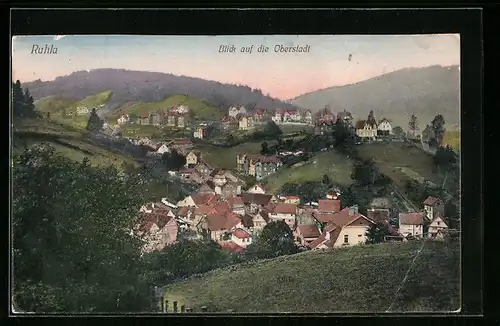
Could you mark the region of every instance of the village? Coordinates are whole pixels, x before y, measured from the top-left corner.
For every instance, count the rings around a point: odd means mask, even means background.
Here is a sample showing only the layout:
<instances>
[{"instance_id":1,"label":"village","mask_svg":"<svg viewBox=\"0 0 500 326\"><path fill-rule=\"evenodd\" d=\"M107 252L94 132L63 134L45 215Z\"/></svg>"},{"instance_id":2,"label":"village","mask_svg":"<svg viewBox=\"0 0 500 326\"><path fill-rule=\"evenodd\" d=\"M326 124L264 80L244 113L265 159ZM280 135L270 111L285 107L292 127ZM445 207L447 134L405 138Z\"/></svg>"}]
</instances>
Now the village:
<instances>
[{"instance_id":1,"label":"village","mask_svg":"<svg viewBox=\"0 0 500 326\"><path fill-rule=\"evenodd\" d=\"M269 222L284 221L293 233L296 244L308 250L335 248L363 244L367 239L367 232L376 225L385 225L388 231L383 241L406 241L414 239L444 239L449 227L445 216L443 199L430 196L421 203L420 211L398 212L398 222L390 222L391 206L384 198L374 198L364 214L358 210L357 205L346 207L342 203L342 194L335 186L325 193L322 199L314 202L307 202L298 195L285 195L269 192L258 182L279 170L285 168L282 161L286 155L301 155L302 151L274 153L270 155L240 153L228 159L236 160L236 169L230 170L206 164L200 151L193 149L197 138L203 138L203 125L193 132L192 137L164 142L158 142L149 138L130 140L135 143L149 147L151 156L160 156L174 150L185 157L186 164L177 171L169 171L170 175L195 184L198 190L179 201L164 197L161 201L146 203L141 208L139 221L133 232L144 240L144 252L159 250L177 241L180 236L192 239L210 238L224 248L232 252L241 253L263 229ZM232 106L220 123L222 130L249 129L262 122L271 120L278 125L293 123L312 125L315 133L321 134L339 122L354 128L359 141L374 141L380 138L394 135L391 124L387 119L376 121L359 121L353 126L351 114L344 110L336 115L325 109L314 116L309 109L301 115L298 110L276 110L273 116L268 116L265 110L257 109L253 115L247 114L243 106ZM183 124L184 120L178 120L190 109L181 106L172 108L172 114L167 116L167 126ZM156 115L140 118L136 123L159 123ZM119 124L132 123L125 114L119 120ZM248 185L246 175L257 181Z\"/></svg>"}]
</instances>

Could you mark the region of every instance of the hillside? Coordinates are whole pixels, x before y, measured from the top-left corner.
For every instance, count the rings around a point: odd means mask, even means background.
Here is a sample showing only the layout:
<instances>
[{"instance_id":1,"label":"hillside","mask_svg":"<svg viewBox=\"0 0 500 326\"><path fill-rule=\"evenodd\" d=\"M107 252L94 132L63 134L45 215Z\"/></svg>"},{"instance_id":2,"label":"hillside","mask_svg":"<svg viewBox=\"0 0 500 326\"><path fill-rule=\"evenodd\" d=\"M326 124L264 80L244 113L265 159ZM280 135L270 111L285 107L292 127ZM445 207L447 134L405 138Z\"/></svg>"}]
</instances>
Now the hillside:
<instances>
[{"instance_id":1,"label":"hillside","mask_svg":"<svg viewBox=\"0 0 500 326\"><path fill-rule=\"evenodd\" d=\"M200 99L207 102L216 107L226 111L230 105L241 104L250 108L254 107L273 108L289 108L293 105L284 103L279 100L263 95L261 91L246 86L227 84L196 78L155 72L135 71L120 69L97 69L89 71L79 71L66 76L59 77L54 80L43 82L39 80L32 82L23 82L23 86L28 88L35 99L39 99L50 96L58 96L71 99L82 99L106 89L113 92L113 97L108 103L108 108L111 110L127 102L146 102L159 101L173 95L180 94Z\"/></svg>"},{"instance_id":2,"label":"hillside","mask_svg":"<svg viewBox=\"0 0 500 326\"><path fill-rule=\"evenodd\" d=\"M329 105L333 112L338 112L344 109L350 111L355 119L365 119L368 115L369 111L373 109L377 120L384 117L393 121L394 126L400 126L407 130L409 118L414 112L417 116L422 130L438 112L444 116L447 129L455 129L459 126L460 110L460 72L457 66L445 67L437 66L422 68L411 68L403 69L350 85L329 88L302 95L291 100L292 104L316 111Z\"/></svg>"},{"instance_id":3,"label":"hillside","mask_svg":"<svg viewBox=\"0 0 500 326\"><path fill-rule=\"evenodd\" d=\"M111 119L117 119L122 114L134 114L138 116L145 115L149 113L153 113L160 109L164 110L169 109L173 106L183 105L189 107L195 117L200 120L213 119L219 120L224 115L223 111L202 100L184 95L173 95L161 101L154 102L138 103L131 104L127 103L108 113L107 117Z\"/></svg>"},{"instance_id":4,"label":"hillside","mask_svg":"<svg viewBox=\"0 0 500 326\"><path fill-rule=\"evenodd\" d=\"M39 143L47 143L54 147L57 152L75 161L82 161L84 157L88 157L91 164L98 165L112 165L121 168L124 161L137 167L139 163L131 157L119 152L109 150L96 145L89 140L89 135L85 130L45 120L17 120L14 125L13 136L13 152L21 150L26 146L30 146Z\"/></svg>"},{"instance_id":5,"label":"hillside","mask_svg":"<svg viewBox=\"0 0 500 326\"><path fill-rule=\"evenodd\" d=\"M403 243L388 243L324 251L307 252L291 256L286 256L271 260L238 265L210 272L167 287L164 298L170 302L178 301L178 305L184 305L198 312L201 306L206 306L209 312L226 312L230 309L234 312L250 313L303 312L328 313L337 312L386 312L390 306L392 312L411 312L454 311L460 307L459 246L458 242L439 242L427 241L421 252L416 258L404 285L397 291L423 242L417 241Z\"/></svg>"}]
</instances>

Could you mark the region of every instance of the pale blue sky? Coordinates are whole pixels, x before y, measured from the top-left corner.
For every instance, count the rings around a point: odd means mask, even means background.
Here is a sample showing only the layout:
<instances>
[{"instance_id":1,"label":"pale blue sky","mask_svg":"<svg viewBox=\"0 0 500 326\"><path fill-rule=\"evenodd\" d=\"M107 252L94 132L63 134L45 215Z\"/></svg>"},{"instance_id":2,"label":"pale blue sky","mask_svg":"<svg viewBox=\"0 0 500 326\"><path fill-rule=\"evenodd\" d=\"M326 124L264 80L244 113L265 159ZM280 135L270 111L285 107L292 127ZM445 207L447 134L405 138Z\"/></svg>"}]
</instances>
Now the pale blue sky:
<instances>
[{"instance_id":1,"label":"pale blue sky","mask_svg":"<svg viewBox=\"0 0 500 326\"><path fill-rule=\"evenodd\" d=\"M48 80L77 71L101 68L116 68L162 72L196 77L230 83L244 84L283 99L290 98L322 88L358 82L388 72L408 67L423 67L433 65L460 65L460 44L459 35L442 35L402 35L398 36L354 35L299 35L217 36L110 36L103 35L83 36L66 36L58 40L51 36L18 36L13 39L13 78L24 82L39 79ZM310 53L274 53L273 48L275 44L292 45L310 45ZM253 53L218 53L219 47L223 44L239 47L254 45ZM42 46L46 44L57 46L58 54L30 54L34 44ZM261 44L269 46L269 53L258 53L255 48ZM352 53L352 60L347 59Z\"/></svg>"}]
</instances>

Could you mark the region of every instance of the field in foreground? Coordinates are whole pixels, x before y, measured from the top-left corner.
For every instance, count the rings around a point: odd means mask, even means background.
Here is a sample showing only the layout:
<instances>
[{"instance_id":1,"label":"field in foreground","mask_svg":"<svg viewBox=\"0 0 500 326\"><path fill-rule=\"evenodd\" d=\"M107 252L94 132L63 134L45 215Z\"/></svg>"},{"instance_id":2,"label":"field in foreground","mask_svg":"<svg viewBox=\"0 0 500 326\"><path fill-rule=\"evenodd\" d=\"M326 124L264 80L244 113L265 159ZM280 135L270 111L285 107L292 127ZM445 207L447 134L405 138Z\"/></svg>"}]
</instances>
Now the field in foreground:
<instances>
[{"instance_id":1,"label":"field in foreground","mask_svg":"<svg viewBox=\"0 0 500 326\"><path fill-rule=\"evenodd\" d=\"M84 157L88 157L92 165L112 165L121 168L123 161L138 167L138 162L132 158L121 153L111 151L93 144L89 139L88 133L84 130L55 122L42 119L43 120L18 120L14 122L13 133L13 152L22 150L26 146L30 146L34 144L43 142L48 143L55 148L56 152L73 160L78 161L82 161Z\"/></svg>"},{"instance_id":2,"label":"field in foreground","mask_svg":"<svg viewBox=\"0 0 500 326\"><path fill-rule=\"evenodd\" d=\"M323 313L332 312L385 312L392 305L390 312L410 312L455 311L460 307L459 284L459 242L442 242L426 241L422 250L416 259L405 283L397 295L397 290L422 244L421 240L405 243L388 243L322 251L307 252L291 256L280 257L276 259L234 266L209 272L199 277L194 277L166 288L165 297L169 302L178 301L178 306L192 307L196 313L203 306L207 307L209 312L246 312L250 313L309 312Z\"/></svg>"}]
</instances>

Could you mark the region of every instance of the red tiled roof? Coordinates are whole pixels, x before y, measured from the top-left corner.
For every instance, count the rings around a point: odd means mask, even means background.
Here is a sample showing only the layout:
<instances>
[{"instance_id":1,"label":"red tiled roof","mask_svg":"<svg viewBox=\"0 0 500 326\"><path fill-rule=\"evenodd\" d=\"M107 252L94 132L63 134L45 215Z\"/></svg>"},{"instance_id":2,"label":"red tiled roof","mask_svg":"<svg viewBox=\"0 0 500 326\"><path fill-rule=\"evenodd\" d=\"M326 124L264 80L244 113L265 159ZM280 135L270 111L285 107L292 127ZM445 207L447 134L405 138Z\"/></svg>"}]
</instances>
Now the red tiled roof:
<instances>
[{"instance_id":1,"label":"red tiled roof","mask_svg":"<svg viewBox=\"0 0 500 326\"><path fill-rule=\"evenodd\" d=\"M298 113L298 110L292 109L288 109L290 110L286 110L286 113L290 114L294 114Z\"/></svg>"},{"instance_id":2,"label":"red tiled roof","mask_svg":"<svg viewBox=\"0 0 500 326\"><path fill-rule=\"evenodd\" d=\"M335 214L336 213L332 213L320 214L317 212L313 212L313 217L317 220L322 223L326 223L330 221L331 221Z\"/></svg>"},{"instance_id":3,"label":"red tiled roof","mask_svg":"<svg viewBox=\"0 0 500 326\"><path fill-rule=\"evenodd\" d=\"M266 194L265 194L243 193L241 197L244 203L247 204L253 203L261 206L265 206L268 205L272 197L272 195Z\"/></svg>"},{"instance_id":4,"label":"red tiled roof","mask_svg":"<svg viewBox=\"0 0 500 326\"><path fill-rule=\"evenodd\" d=\"M219 242L219 245L224 249L232 252L239 253L243 252L244 250L244 248L235 243L231 241L226 241L228 242Z\"/></svg>"},{"instance_id":5,"label":"red tiled roof","mask_svg":"<svg viewBox=\"0 0 500 326\"><path fill-rule=\"evenodd\" d=\"M183 145L192 144L192 141L188 139L177 139L172 142L175 145Z\"/></svg>"},{"instance_id":6,"label":"red tiled roof","mask_svg":"<svg viewBox=\"0 0 500 326\"><path fill-rule=\"evenodd\" d=\"M427 197L423 203L425 205L432 206L440 200L439 198L431 196Z\"/></svg>"},{"instance_id":7,"label":"red tiled roof","mask_svg":"<svg viewBox=\"0 0 500 326\"><path fill-rule=\"evenodd\" d=\"M249 228L253 227L254 226L253 221L253 217L247 214L244 215L240 217L240 218L244 227Z\"/></svg>"},{"instance_id":8,"label":"red tiled roof","mask_svg":"<svg viewBox=\"0 0 500 326\"><path fill-rule=\"evenodd\" d=\"M221 120L221 122L230 122L235 121L234 117L230 116L224 116Z\"/></svg>"},{"instance_id":9,"label":"red tiled roof","mask_svg":"<svg viewBox=\"0 0 500 326\"><path fill-rule=\"evenodd\" d=\"M340 200L332 200L326 199L328 200L319 200L318 203L318 211L323 212L331 213L335 213L340 211Z\"/></svg>"},{"instance_id":10,"label":"red tiled roof","mask_svg":"<svg viewBox=\"0 0 500 326\"><path fill-rule=\"evenodd\" d=\"M195 209L194 213L197 215L210 214L218 212L212 207L208 205L202 204L195 208Z\"/></svg>"},{"instance_id":11,"label":"red tiled roof","mask_svg":"<svg viewBox=\"0 0 500 326\"><path fill-rule=\"evenodd\" d=\"M372 220L376 222L385 222L389 220L389 210L387 209L383 209L385 210L368 210L367 213L367 217Z\"/></svg>"},{"instance_id":12,"label":"red tiled roof","mask_svg":"<svg viewBox=\"0 0 500 326\"><path fill-rule=\"evenodd\" d=\"M227 199L228 204L233 207L236 206L244 206L244 203L242 198L238 196L234 197L231 197Z\"/></svg>"},{"instance_id":13,"label":"red tiled roof","mask_svg":"<svg viewBox=\"0 0 500 326\"><path fill-rule=\"evenodd\" d=\"M424 217L425 213L421 212L417 212L419 213L400 213L399 216L399 223L405 225L419 225L423 224Z\"/></svg>"},{"instance_id":14,"label":"red tiled roof","mask_svg":"<svg viewBox=\"0 0 500 326\"><path fill-rule=\"evenodd\" d=\"M230 211L231 209L231 208L228 202L219 202L221 203L216 203L214 208L215 208L216 211L220 213L226 213Z\"/></svg>"},{"instance_id":15,"label":"red tiled roof","mask_svg":"<svg viewBox=\"0 0 500 326\"><path fill-rule=\"evenodd\" d=\"M253 237L247 232L241 229L237 229L233 231L232 230L232 234L238 238L241 239L245 238L249 238Z\"/></svg>"},{"instance_id":16,"label":"red tiled roof","mask_svg":"<svg viewBox=\"0 0 500 326\"><path fill-rule=\"evenodd\" d=\"M306 245L309 247L312 249L313 249L318 246L326 240L326 235L324 233L319 236L319 237L308 244Z\"/></svg>"},{"instance_id":17,"label":"red tiled roof","mask_svg":"<svg viewBox=\"0 0 500 326\"><path fill-rule=\"evenodd\" d=\"M181 207L178 212L178 215L182 217L186 217L189 209L188 207Z\"/></svg>"},{"instance_id":18,"label":"red tiled roof","mask_svg":"<svg viewBox=\"0 0 500 326\"><path fill-rule=\"evenodd\" d=\"M257 109L255 113L255 115L263 115L265 114L265 110L260 108L261 109Z\"/></svg>"},{"instance_id":19,"label":"red tiled roof","mask_svg":"<svg viewBox=\"0 0 500 326\"><path fill-rule=\"evenodd\" d=\"M261 190L265 192L266 191L264 187L263 186L259 184L255 184L255 185L251 187L257 187L261 189Z\"/></svg>"},{"instance_id":20,"label":"red tiled roof","mask_svg":"<svg viewBox=\"0 0 500 326\"><path fill-rule=\"evenodd\" d=\"M162 214L144 213L140 215L139 220L139 231L146 232L144 231L149 231L151 227L155 224L161 229L168 223L173 219L173 222L176 223L174 219L170 216L169 216Z\"/></svg>"},{"instance_id":21,"label":"red tiled roof","mask_svg":"<svg viewBox=\"0 0 500 326\"><path fill-rule=\"evenodd\" d=\"M313 224L309 225L299 225L297 228L298 233L302 235L303 237L308 238L315 237L319 237L321 234L317 226Z\"/></svg>"},{"instance_id":22,"label":"red tiled roof","mask_svg":"<svg viewBox=\"0 0 500 326\"><path fill-rule=\"evenodd\" d=\"M294 204L281 203L274 205L271 209L271 210L273 213L282 214L296 214L297 212L297 206Z\"/></svg>"}]
</instances>

